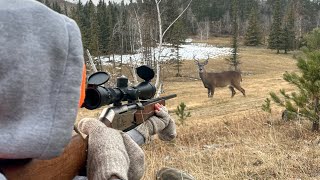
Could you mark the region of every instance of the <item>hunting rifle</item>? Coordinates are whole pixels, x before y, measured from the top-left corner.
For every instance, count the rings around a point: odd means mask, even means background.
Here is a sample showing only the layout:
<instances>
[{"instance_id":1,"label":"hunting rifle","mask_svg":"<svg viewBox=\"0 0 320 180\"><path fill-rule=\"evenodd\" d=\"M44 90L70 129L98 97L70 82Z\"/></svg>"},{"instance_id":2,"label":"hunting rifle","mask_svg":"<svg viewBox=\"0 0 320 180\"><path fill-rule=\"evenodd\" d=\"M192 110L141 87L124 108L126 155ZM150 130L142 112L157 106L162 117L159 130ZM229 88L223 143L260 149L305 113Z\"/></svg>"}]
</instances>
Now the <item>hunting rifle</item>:
<instances>
[{"instance_id":1,"label":"hunting rifle","mask_svg":"<svg viewBox=\"0 0 320 180\"><path fill-rule=\"evenodd\" d=\"M106 88L101 85L107 82L109 78L108 73L97 72L90 76L88 80L88 86L86 89L86 95L83 107L92 110L113 103L111 107L103 109L103 110L99 118L106 126L126 132L142 123L150 117L154 115L155 105L157 103L165 105L165 100L166 100L176 97L176 94L157 98L152 98L155 93L155 88L150 82L154 75L152 74L153 70L145 66L141 66L137 68L137 75L146 81L131 87L127 86L127 79L123 77L117 79L117 88ZM79 134L74 133L69 143L62 154L54 159L46 160L31 159L19 160L0 160L0 171L6 176L8 180L34 180L53 179L70 180L77 176L81 171L85 170L87 155L87 148L88 144L87 139L83 139ZM122 105L123 100L129 102Z\"/></svg>"}]
</instances>

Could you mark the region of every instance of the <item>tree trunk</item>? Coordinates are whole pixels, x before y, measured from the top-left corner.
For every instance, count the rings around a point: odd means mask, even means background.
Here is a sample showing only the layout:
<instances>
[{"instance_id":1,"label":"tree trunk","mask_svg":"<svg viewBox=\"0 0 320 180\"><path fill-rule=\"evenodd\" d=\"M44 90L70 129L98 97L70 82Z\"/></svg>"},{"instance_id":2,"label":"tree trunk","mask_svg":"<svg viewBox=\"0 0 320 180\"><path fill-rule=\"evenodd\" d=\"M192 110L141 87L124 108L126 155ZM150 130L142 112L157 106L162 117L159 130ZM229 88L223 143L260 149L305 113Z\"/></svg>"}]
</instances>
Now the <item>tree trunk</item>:
<instances>
[{"instance_id":1,"label":"tree trunk","mask_svg":"<svg viewBox=\"0 0 320 180\"><path fill-rule=\"evenodd\" d=\"M164 37L166 33L170 28L183 14L188 8L190 5L192 1L193 0L190 0L188 4L184 10L180 13L176 19L172 21L170 25L163 31L162 30L162 24L160 8L159 5L160 7L161 0L155 0L157 12L159 33L159 46L158 44L159 53L156 66L157 68L156 78L155 87L158 88L159 88L160 80L160 64L159 66L162 51L163 37Z\"/></svg>"},{"instance_id":2,"label":"tree trunk","mask_svg":"<svg viewBox=\"0 0 320 180\"><path fill-rule=\"evenodd\" d=\"M312 127L312 131L319 131L319 121L314 121Z\"/></svg>"},{"instance_id":3,"label":"tree trunk","mask_svg":"<svg viewBox=\"0 0 320 180\"><path fill-rule=\"evenodd\" d=\"M86 51L89 59L90 65L91 63L91 67L93 71L93 72L97 72L97 69L94 63L91 55L88 49Z\"/></svg>"},{"instance_id":4,"label":"tree trunk","mask_svg":"<svg viewBox=\"0 0 320 180\"><path fill-rule=\"evenodd\" d=\"M136 9L134 9L136 21L137 21L138 26L139 42L140 47L139 48L139 54L140 52L143 57L143 43L142 32L141 28L142 29L141 25L140 20L138 17L138 15ZM146 65L146 60L144 57L143 62L143 64Z\"/></svg>"},{"instance_id":5,"label":"tree trunk","mask_svg":"<svg viewBox=\"0 0 320 180\"><path fill-rule=\"evenodd\" d=\"M134 85L137 85L138 84L138 80L136 72L136 66L134 65L137 65L133 63L132 57L130 57L131 71L133 77Z\"/></svg>"},{"instance_id":6,"label":"tree trunk","mask_svg":"<svg viewBox=\"0 0 320 180\"><path fill-rule=\"evenodd\" d=\"M320 115L318 105L319 107L319 97L316 97L314 101L315 110L316 116L317 114L317 119L313 122L312 129L312 131L319 131L319 127Z\"/></svg>"},{"instance_id":7,"label":"tree trunk","mask_svg":"<svg viewBox=\"0 0 320 180\"><path fill-rule=\"evenodd\" d=\"M120 60L120 75L122 75L122 71L123 59L123 55L121 53Z\"/></svg>"}]
</instances>

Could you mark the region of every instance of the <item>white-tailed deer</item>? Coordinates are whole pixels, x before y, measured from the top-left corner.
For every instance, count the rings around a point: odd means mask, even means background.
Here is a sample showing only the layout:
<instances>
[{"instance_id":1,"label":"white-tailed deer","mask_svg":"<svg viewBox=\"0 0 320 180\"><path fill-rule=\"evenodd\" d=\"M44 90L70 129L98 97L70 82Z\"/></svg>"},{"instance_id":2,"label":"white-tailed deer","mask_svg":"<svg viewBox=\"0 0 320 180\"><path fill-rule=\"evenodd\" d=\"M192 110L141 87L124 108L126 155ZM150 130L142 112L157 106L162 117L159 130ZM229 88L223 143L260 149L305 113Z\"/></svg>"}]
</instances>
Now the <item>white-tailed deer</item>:
<instances>
[{"instance_id":1,"label":"white-tailed deer","mask_svg":"<svg viewBox=\"0 0 320 180\"><path fill-rule=\"evenodd\" d=\"M194 60L199 70L199 75L204 85L204 87L208 89L208 97L213 97L215 88L218 87L225 87L229 85L229 89L230 89L232 94L231 97L233 97L236 93L237 92L233 89L235 88L241 92L245 97L245 90L241 87L240 83L242 80L241 73L236 71L226 71L218 73L208 72L206 72L204 66L208 64L208 60L209 58L202 63L200 63L198 59L197 61L194 57Z\"/></svg>"}]
</instances>

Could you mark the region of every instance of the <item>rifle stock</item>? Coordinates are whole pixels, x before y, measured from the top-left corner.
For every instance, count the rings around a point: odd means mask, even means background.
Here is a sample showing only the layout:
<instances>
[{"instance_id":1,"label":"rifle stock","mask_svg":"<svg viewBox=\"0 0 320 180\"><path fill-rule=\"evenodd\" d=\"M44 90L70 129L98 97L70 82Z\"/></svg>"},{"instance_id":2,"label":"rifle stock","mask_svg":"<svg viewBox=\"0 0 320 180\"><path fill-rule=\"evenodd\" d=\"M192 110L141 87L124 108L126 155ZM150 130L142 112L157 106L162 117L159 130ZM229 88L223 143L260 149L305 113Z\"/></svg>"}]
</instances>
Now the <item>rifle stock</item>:
<instances>
[{"instance_id":1,"label":"rifle stock","mask_svg":"<svg viewBox=\"0 0 320 180\"><path fill-rule=\"evenodd\" d=\"M137 123L137 124L141 124L142 123L149 118L155 114L155 109L154 105L157 103L164 105L165 105L165 101L164 100L160 100L160 101L144 106L144 109L142 110L137 110L135 114L134 115L135 119Z\"/></svg>"},{"instance_id":2,"label":"rifle stock","mask_svg":"<svg viewBox=\"0 0 320 180\"><path fill-rule=\"evenodd\" d=\"M157 103L161 104L165 106L165 100L172 99L170 98L174 98L178 95L174 94L172 94L170 95L158 98L156 98L150 101L147 101L143 103L142 104L144 108L145 109L139 110L138 109L136 113L135 114L135 120L137 124L141 124L142 123L149 118L155 114L155 109L154 105Z\"/></svg>"}]
</instances>

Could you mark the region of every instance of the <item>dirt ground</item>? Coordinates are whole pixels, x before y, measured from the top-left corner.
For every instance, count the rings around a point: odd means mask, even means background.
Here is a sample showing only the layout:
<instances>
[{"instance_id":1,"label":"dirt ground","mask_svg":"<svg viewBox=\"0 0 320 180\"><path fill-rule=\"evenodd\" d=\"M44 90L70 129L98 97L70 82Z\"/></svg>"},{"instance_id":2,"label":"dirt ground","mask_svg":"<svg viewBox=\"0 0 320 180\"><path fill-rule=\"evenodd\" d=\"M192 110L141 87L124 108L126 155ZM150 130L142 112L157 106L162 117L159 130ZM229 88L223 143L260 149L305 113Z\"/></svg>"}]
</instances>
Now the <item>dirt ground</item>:
<instances>
[{"instance_id":1,"label":"dirt ground","mask_svg":"<svg viewBox=\"0 0 320 180\"><path fill-rule=\"evenodd\" d=\"M155 179L156 172L163 167L173 167L181 169L191 174L197 179L316 179L320 179L320 155L318 134L310 131L310 123L302 121L296 122L281 122L281 109L275 108L271 115L262 111L261 106L271 91L278 92L280 88L292 92L294 88L282 79L283 72L297 72L295 56L297 52L290 52L286 54L278 54L264 47L241 47L239 55L241 63L240 67L243 75L242 87L246 90L246 98L238 91L232 99L229 88L217 88L212 99L207 97L207 92L199 78L196 66L193 61L183 61L182 77L174 77L176 70L172 69L172 65L163 66L164 95L177 94L178 97L167 101L167 106L173 118L178 119L174 111L181 102L185 103L191 115L186 121L186 125L177 126L178 137L172 142L162 142L156 138L152 143L143 146L146 156L144 180ZM205 71L219 72L229 69L224 56L217 59L210 59ZM101 109L93 111L83 109L79 111L78 119L89 116L98 116ZM219 39L208 42L219 46L219 42L226 42Z\"/></svg>"}]
</instances>

